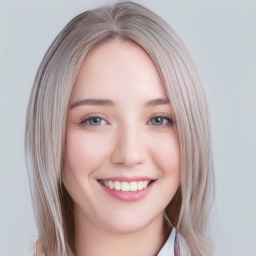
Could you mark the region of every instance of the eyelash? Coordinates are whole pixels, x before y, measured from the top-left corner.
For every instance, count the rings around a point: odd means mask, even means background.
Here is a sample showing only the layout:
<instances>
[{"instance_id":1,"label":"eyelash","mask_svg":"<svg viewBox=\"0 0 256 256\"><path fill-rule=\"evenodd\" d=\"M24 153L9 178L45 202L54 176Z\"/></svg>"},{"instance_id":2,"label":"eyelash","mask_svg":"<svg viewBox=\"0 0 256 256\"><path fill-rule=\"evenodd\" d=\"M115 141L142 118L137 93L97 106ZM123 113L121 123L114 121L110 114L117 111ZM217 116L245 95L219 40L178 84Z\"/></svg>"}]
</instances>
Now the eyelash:
<instances>
[{"instance_id":1,"label":"eyelash","mask_svg":"<svg viewBox=\"0 0 256 256\"><path fill-rule=\"evenodd\" d=\"M154 115L156 116L152 116L146 124L151 123L151 125L155 126L160 128L165 127L169 125L173 125L173 119L169 117L158 115ZM105 119L105 118L100 115L96 115L98 114L95 115L87 116L82 119L78 124L78 125L87 126L87 125L92 127L93 126L100 126L103 124L96 124L94 125L89 123L90 121L90 120L98 118L101 122L104 121L107 125L108 123ZM161 119L162 122L167 121L163 124L155 125L152 124L152 120L156 119L157 118Z\"/></svg>"},{"instance_id":2,"label":"eyelash","mask_svg":"<svg viewBox=\"0 0 256 256\"><path fill-rule=\"evenodd\" d=\"M149 121L153 126L156 126L160 128L165 127L169 125L173 125L173 119L169 117L158 115L154 115L156 116L151 117ZM153 125L152 122L153 119L157 119L156 118L162 119L163 120L161 121L166 120L166 123L164 124L157 125Z\"/></svg>"},{"instance_id":3,"label":"eyelash","mask_svg":"<svg viewBox=\"0 0 256 256\"><path fill-rule=\"evenodd\" d=\"M84 125L88 126L86 125L91 126L101 126L101 124L99 125L93 125L89 123L90 120L98 118L99 119L102 121L106 121L104 122L108 123L105 119L105 118L100 115L94 114L96 115L85 116L87 117L82 118L82 120L77 124L79 125L83 125L84 127Z\"/></svg>"}]
</instances>

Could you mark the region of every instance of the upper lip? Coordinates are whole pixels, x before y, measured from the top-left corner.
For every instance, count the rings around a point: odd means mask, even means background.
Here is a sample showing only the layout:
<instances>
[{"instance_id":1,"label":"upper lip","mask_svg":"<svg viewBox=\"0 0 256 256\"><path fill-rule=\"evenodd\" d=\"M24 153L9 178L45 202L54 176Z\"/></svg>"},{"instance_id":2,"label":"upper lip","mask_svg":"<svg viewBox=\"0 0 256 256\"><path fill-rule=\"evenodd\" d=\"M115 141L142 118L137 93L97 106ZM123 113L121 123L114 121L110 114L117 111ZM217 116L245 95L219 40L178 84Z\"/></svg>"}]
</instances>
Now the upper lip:
<instances>
[{"instance_id":1,"label":"upper lip","mask_svg":"<svg viewBox=\"0 0 256 256\"><path fill-rule=\"evenodd\" d=\"M110 177L98 179L99 180L109 181L108 180L114 181L127 182L140 181L144 181L149 180L147 181L157 180L151 177L144 176L130 177L120 176L116 176L114 177Z\"/></svg>"}]
</instances>

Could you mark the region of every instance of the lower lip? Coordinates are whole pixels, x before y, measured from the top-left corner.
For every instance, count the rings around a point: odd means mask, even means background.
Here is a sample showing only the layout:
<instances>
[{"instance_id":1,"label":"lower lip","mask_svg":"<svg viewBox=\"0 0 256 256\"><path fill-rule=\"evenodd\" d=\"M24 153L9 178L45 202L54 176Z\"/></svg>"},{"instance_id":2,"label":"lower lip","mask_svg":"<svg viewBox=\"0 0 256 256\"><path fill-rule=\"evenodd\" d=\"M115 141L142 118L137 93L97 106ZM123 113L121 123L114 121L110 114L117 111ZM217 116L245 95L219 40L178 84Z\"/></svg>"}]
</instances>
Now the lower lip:
<instances>
[{"instance_id":1,"label":"lower lip","mask_svg":"<svg viewBox=\"0 0 256 256\"><path fill-rule=\"evenodd\" d=\"M150 191L152 187L154 182L149 185L145 189L137 191L125 192L120 190L120 191L113 189L111 189L107 187L100 183L99 183L105 192L107 193L114 198L125 202L135 202L139 201L143 199L147 196Z\"/></svg>"}]
</instances>

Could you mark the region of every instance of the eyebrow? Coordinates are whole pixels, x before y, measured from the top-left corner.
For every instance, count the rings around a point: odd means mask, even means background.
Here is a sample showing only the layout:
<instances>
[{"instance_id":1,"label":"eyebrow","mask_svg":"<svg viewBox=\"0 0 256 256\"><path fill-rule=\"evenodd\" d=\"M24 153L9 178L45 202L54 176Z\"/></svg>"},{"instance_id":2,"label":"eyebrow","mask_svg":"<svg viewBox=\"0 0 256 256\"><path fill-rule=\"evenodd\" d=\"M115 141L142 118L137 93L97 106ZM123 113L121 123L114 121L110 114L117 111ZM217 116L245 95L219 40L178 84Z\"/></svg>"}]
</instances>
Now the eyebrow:
<instances>
[{"instance_id":1,"label":"eyebrow","mask_svg":"<svg viewBox=\"0 0 256 256\"><path fill-rule=\"evenodd\" d=\"M169 100L164 98L161 98L157 99L151 100L145 103L145 105L146 107L153 106L161 105L165 105L169 104Z\"/></svg>"},{"instance_id":2,"label":"eyebrow","mask_svg":"<svg viewBox=\"0 0 256 256\"><path fill-rule=\"evenodd\" d=\"M84 105L90 105L107 106L113 106L115 105L113 101L108 99L92 99L88 98L90 99L83 99L75 102L71 104L71 109L72 109L79 106ZM145 103L145 107L150 107L160 105L164 105L169 104L169 100L164 98L161 98L157 99L151 100Z\"/></svg>"},{"instance_id":3,"label":"eyebrow","mask_svg":"<svg viewBox=\"0 0 256 256\"><path fill-rule=\"evenodd\" d=\"M75 107L83 105L91 105L108 106L114 106L114 102L110 100L106 99L82 99L84 100L80 100L71 104L71 109L73 109Z\"/></svg>"}]
</instances>

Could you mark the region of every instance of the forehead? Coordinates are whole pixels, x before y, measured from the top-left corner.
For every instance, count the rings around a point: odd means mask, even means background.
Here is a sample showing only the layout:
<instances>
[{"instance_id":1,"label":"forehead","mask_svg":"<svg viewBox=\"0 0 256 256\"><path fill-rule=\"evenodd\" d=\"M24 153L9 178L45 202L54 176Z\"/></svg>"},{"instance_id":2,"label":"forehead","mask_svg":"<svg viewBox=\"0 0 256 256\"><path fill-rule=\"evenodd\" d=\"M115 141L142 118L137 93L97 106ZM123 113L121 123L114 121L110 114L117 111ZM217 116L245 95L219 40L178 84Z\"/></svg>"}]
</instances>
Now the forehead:
<instances>
[{"instance_id":1,"label":"forehead","mask_svg":"<svg viewBox=\"0 0 256 256\"><path fill-rule=\"evenodd\" d=\"M113 95L113 91L117 97L127 92L127 97L138 93L147 97L166 97L165 90L157 70L153 62L146 52L138 45L131 41L123 41L116 39L105 43L95 48L88 54L83 63L78 74L72 94L72 99L79 99L82 97L100 97L107 98Z\"/></svg>"}]
</instances>

